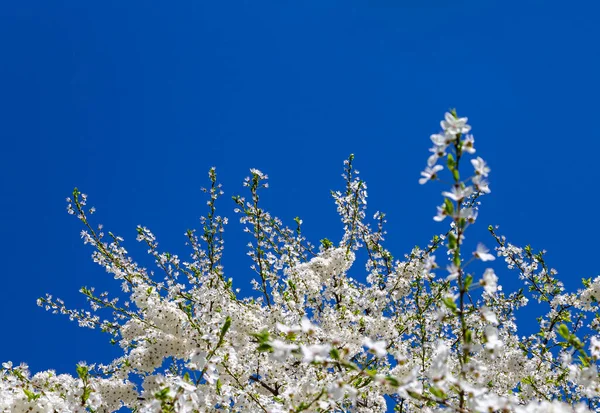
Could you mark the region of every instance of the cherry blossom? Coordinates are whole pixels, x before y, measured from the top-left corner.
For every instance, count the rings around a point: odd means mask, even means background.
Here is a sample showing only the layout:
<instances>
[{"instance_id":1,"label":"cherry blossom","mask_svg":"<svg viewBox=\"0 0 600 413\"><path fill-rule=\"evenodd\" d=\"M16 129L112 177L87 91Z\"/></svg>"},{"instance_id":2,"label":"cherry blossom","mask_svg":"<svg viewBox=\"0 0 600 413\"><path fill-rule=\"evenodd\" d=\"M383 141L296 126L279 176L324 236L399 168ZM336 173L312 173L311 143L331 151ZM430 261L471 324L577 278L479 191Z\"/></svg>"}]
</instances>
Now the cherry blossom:
<instances>
[{"instance_id":1,"label":"cherry blossom","mask_svg":"<svg viewBox=\"0 0 600 413\"><path fill-rule=\"evenodd\" d=\"M430 136L432 147L419 183L434 181L442 187L435 221L442 222L429 242L400 255L386 249L386 214L367 212L367 186L355 168L353 154L344 163L343 188L331 193L343 228L341 237L312 243L303 235L302 219L296 217L291 227L263 208L262 194L268 187L268 176L255 168L243 182L245 195L233 195L234 210L248 237L248 256L254 294L241 298L236 279L230 278L222 261L227 218L218 214L223 192L214 167L209 172L207 211L199 229L184 232L189 251L182 256L162 250L149 227L138 226L136 240L146 249L153 268L144 267L127 251L124 240L94 221L98 214L88 203L88 197L76 189L67 200L67 212L82 221L81 241L93 250L91 259L115 279L119 287L114 293L97 293L93 287L80 288L91 308L72 309L49 293L37 304L84 327L104 331L121 354L108 364L77 363L74 376L50 371L31 373L26 363L3 362L0 369L0 412L115 412L124 407L139 412L366 412L439 413L589 413L600 410L600 380L597 369L600 356L600 276L583 279L581 288L569 291L546 261L545 251L513 245L491 225L487 241L496 243L494 254L480 242L472 256L464 243L472 225L476 225L481 197L491 193L487 179L491 171L482 157L470 158L477 151L467 118L449 110L441 124L442 130ZM512 273L519 287L505 290L497 282ZM524 332L522 316L538 320L534 332Z\"/></svg>"}]
</instances>

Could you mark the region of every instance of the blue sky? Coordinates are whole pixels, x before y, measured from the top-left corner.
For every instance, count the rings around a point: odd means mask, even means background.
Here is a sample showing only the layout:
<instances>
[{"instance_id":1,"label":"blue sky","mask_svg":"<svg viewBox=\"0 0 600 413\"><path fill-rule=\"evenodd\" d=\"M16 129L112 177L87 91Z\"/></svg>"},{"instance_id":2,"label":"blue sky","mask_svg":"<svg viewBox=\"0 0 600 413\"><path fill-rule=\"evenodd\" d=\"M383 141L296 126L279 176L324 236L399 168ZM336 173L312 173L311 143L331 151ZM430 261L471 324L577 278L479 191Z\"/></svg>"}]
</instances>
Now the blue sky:
<instances>
[{"instance_id":1,"label":"blue sky","mask_svg":"<svg viewBox=\"0 0 600 413\"><path fill-rule=\"evenodd\" d=\"M50 315L34 304L47 291L76 309L86 303L77 290L82 286L96 286L99 292L119 287L89 259L91 249L81 244L79 221L67 215L65 199L77 185L98 210L95 220L126 239L126 246L144 263L144 250L135 241L135 225L146 225L156 233L163 249L186 256L184 230L196 227L206 204L199 187L206 185L208 168L215 165L227 195L220 203L221 214L233 217L226 233L226 272L239 287L247 285L251 274L243 246L249 241L234 218L231 195L243 193L241 183L252 166L272 177L264 201L272 212L288 222L300 215L312 240L339 237L341 227L328 191L341 188L342 160L354 152L357 166L368 183L371 209L388 213L388 245L398 257L447 227L432 221L443 185L420 186L417 181L428 156L429 135L438 132L440 119L449 107L470 118L479 155L490 163L492 195L485 197L478 226L467 237L493 245L484 228L499 223L501 232L515 242L549 250L548 261L572 287L582 278L597 275L598 183L600 66L598 13L600 8L595 2L521 1L263 1L94 2L22 0L0 4L0 177L3 194L0 198L2 279L0 311L4 339L0 341L0 360L27 361L34 371L51 368L73 373L76 361L107 362L116 352L101 333L79 328L64 317ZM512 286L509 272L500 282Z\"/></svg>"}]
</instances>

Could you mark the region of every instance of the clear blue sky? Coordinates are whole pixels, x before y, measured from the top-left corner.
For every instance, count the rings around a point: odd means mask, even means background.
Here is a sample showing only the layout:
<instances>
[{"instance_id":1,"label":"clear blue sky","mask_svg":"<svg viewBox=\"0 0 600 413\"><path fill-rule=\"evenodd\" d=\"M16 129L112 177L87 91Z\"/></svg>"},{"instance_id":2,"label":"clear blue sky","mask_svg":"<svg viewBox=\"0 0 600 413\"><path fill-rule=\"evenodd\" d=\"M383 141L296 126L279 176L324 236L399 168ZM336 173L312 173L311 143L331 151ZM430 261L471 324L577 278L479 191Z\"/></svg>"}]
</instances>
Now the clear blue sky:
<instances>
[{"instance_id":1,"label":"clear blue sky","mask_svg":"<svg viewBox=\"0 0 600 413\"><path fill-rule=\"evenodd\" d=\"M97 208L96 221L125 238L127 247L144 263L144 250L135 243L136 224L150 226L166 250L186 256L184 230L195 227L206 203L199 189L206 184L208 168L216 166L227 195L220 204L221 213L233 217L231 195L242 193L241 182L253 166L272 177L265 200L274 214L288 221L299 214L313 242L325 237L336 240L341 228L328 190L341 188L342 160L355 152L357 166L369 184L371 208L388 212L389 246L398 257L447 227L432 221L443 187L417 184L428 154L429 135L438 131L443 112L452 107L471 119L478 153L491 164L491 195L484 198L479 227L467 235L493 245L484 228L494 223L515 242L549 250L548 260L573 287L580 278L598 275L598 185L600 65L600 7L595 1L426 1L420 0L320 1L41 1L4 1L0 6L0 179L2 185L0 239L2 266L0 360L27 361L34 371L51 368L70 373L79 360L107 362L116 353L101 333L82 329L60 316L54 316L35 306L35 299L48 291L76 308L85 304L78 288L95 285L99 291L119 288L89 257L92 250L79 241L80 222L66 214L65 199L77 185ZM249 263L243 247L249 240L233 218L226 234L226 270L237 286L248 285ZM508 273L500 282L511 286Z\"/></svg>"}]
</instances>

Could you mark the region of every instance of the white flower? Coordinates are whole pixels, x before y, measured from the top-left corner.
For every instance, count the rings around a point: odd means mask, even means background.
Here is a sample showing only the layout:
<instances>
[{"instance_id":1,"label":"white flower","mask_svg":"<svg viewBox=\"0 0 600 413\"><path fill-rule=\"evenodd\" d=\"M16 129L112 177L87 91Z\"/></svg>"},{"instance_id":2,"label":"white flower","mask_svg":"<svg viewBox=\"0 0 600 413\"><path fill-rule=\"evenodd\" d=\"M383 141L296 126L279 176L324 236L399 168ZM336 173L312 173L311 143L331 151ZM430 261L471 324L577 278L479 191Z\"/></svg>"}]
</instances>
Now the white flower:
<instances>
[{"instance_id":1,"label":"white flower","mask_svg":"<svg viewBox=\"0 0 600 413\"><path fill-rule=\"evenodd\" d=\"M429 150L433 154L428 158L427 165L431 167L432 166L436 163L439 158L444 158L442 157L446 156L446 151L447 145L448 144L444 143L440 145L435 145L431 148Z\"/></svg>"},{"instance_id":2,"label":"white flower","mask_svg":"<svg viewBox=\"0 0 600 413\"><path fill-rule=\"evenodd\" d=\"M305 333L309 335L311 335L315 333L317 329L317 327L313 324L311 322L307 317L303 317L301 321L301 330Z\"/></svg>"},{"instance_id":3,"label":"white flower","mask_svg":"<svg viewBox=\"0 0 600 413\"><path fill-rule=\"evenodd\" d=\"M435 180L437 177L437 172L438 172L444 168L440 165L436 165L432 167L428 166L422 173L421 171L422 178L418 179L420 184L424 184L431 180Z\"/></svg>"},{"instance_id":4,"label":"white flower","mask_svg":"<svg viewBox=\"0 0 600 413\"><path fill-rule=\"evenodd\" d=\"M540 346L539 336L519 337L519 319L529 315L518 311L528 300L521 296L499 294L498 276L489 268L476 281L483 294L467 298L470 309L462 314L473 339L464 346L470 357L465 364L459 344L466 324L457 322L457 302L461 295L454 280L462 275L459 260L449 259L447 271L436 272L435 247L448 238L445 234L424 249L415 248L403 259L394 259L380 244L384 241L383 216L375 213L376 227L366 222L367 189L348 160L345 173L347 188L333 195L345 230L339 247L312 248L298 230L286 228L282 222L257 205L256 184L267 176L254 169L245 186L254 186L252 199L235 198L242 225L254 236L248 254L264 282L254 281L258 296L264 295L266 300L237 297L220 263L223 250L221 233L227 220L212 212L213 203L222 192L216 182L206 192L209 196L210 217L201 219L202 231L185 233L193 247L189 262L180 262L178 256L159 252L155 236L143 226L138 229L138 240L149 246L149 251L165 275L140 267L124 248L121 237L92 236L91 226L81 235L98 250L92 258L119 281L127 296L124 309L107 293L96 294L92 288L81 290L98 298L91 301L92 308L112 307L114 320L101 319L85 310L68 310L63 301L48 295L38 303L55 312L66 314L84 326L97 327L114 333L116 348L123 351L108 365L78 365L78 377L49 371L31 375L27 366L4 362L0 368L0 412L47 412L120 411L121 407L145 413L161 412L166 401L173 411L187 413L215 410L279 413L300 410L383 412L397 407L410 412L443 413L458 409L462 412L565 413L590 413L581 399L596 409L600 385L597 363L600 358L600 334L589 338L590 363L583 366L574 347L531 356ZM486 178L490 170L481 158L475 158L473 179L447 188L445 205L438 207L437 221L451 215L450 231L458 237L460 221L475 222L478 206L472 191L489 192ZM461 141L458 155L476 152L466 118L456 119L448 113L442 125L445 131L431 137L433 144L422 182L432 181L443 167L434 165ZM570 318L581 321L582 333L599 330L600 322L594 318L580 319L585 310L595 309L600 293L600 276L578 291L568 294L561 283L543 288L556 291L550 308L569 306ZM488 261L500 256L511 268L518 267L526 284L531 276L546 279L546 269L525 250L503 241L493 252L479 244L473 258ZM368 255L365 282L358 270L349 271L356 256ZM540 330L551 332L553 314L539 319ZM91 393L82 399L85 369ZM448 394L446 401L439 400L437 389ZM70 213L78 213L79 204L70 206ZM462 394L464 403L457 403L457 393ZM466 199L470 205L455 206Z\"/></svg>"},{"instance_id":5,"label":"white flower","mask_svg":"<svg viewBox=\"0 0 600 413\"><path fill-rule=\"evenodd\" d=\"M337 380L336 380L329 386L328 391L328 397L334 400L338 400L341 399L344 395L344 385L343 381Z\"/></svg>"},{"instance_id":6,"label":"white flower","mask_svg":"<svg viewBox=\"0 0 600 413\"><path fill-rule=\"evenodd\" d=\"M434 152L433 154L429 156L427 162L427 166L431 167L436 164L436 163L440 157L438 154L439 153Z\"/></svg>"},{"instance_id":7,"label":"white flower","mask_svg":"<svg viewBox=\"0 0 600 413\"><path fill-rule=\"evenodd\" d=\"M434 221L440 222L444 220L447 215L446 210L444 206L437 206L437 215L433 217Z\"/></svg>"},{"instance_id":8,"label":"white flower","mask_svg":"<svg viewBox=\"0 0 600 413\"><path fill-rule=\"evenodd\" d=\"M434 134L430 136L430 138L435 147L444 147L444 148L451 142L455 139L455 137L450 135L442 134Z\"/></svg>"},{"instance_id":9,"label":"white flower","mask_svg":"<svg viewBox=\"0 0 600 413\"><path fill-rule=\"evenodd\" d=\"M572 363L572 353L570 352L562 352L560 355L561 364L565 367Z\"/></svg>"},{"instance_id":10,"label":"white flower","mask_svg":"<svg viewBox=\"0 0 600 413\"><path fill-rule=\"evenodd\" d=\"M494 394L486 394L474 398L474 409L479 412L487 412L506 411L510 411L510 404L508 399L499 396Z\"/></svg>"},{"instance_id":11,"label":"white flower","mask_svg":"<svg viewBox=\"0 0 600 413\"><path fill-rule=\"evenodd\" d=\"M486 165L485 161L480 157L471 160L471 162L475 170L475 173L482 176L487 177L490 171L490 168Z\"/></svg>"},{"instance_id":12,"label":"white flower","mask_svg":"<svg viewBox=\"0 0 600 413\"><path fill-rule=\"evenodd\" d=\"M297 345L290 344L283 342L280 340L274 340L270 343L274 351L270 354L272 358L278 361L283 362L288 358L292 351L299 349Z\"/></svg>"},{"instance_id":13,"label":"white flower","mask_svg":"<svg viewBox=\"0 0 600 413\"><path fill-rule=\"evenodd\" d=\"M533 400L525 406L516 406L515 413L590 413L590 411L582 402L574 405L561 402L557 400L547 401L541 401Z\"/></svg>"},{"instance_id":14,"label":"white flower","mask_svg":"<svg viewBox=\"0 0 600 413\"><path fill-rule=\"evenodd\" d=\"M445 115L445 120L441 122L441 126L444 131L448 133L456 135L463 133L468 133L472 128L467 124L468 118L464 117L462 118L458 118L451 114L447 112Z\"/></svg>"},{"instance_id":15,"label":"white flower","mask_svg":"<svg viewBox=\"0 0 600 413\"><path fill-rule=\"evenodd\" d=\"M462 151L471 154L475 153L476 151L474 147L474 139L473 135L469 134L468 133L463 141L462 147Z\"/></svg>"},{"instance_id":16,"label":"white flower","mask_svg":"<svg viewBox=\"0 0 600 413\"><path fill-rule=\"evenodd\" d=\"M498 332L497 328L491 325L487 325L485 328L485 335L486 339L485 348L491 353L496 353L502 348L503 344L501 340L499 339Z\"/></svg>"},{"instance_id":17,"label":"white flower","mask_svg":"<svg viewBox=\"0 0 600 413\"><path fill-rule=\"evenodd\" d=\"M489 249L485 247L486 246L481 243L479 243L475 252L473 253L475 257L483 261L491 261L495 260L495 257L491 254L489 253Z\"/></svg>"},{"instance_id":18,"label":"white flower","mask_svg":"<svg viewBox=\"0 0 600 413\"><path fill-rule=\"evenodd\" d=\"M288 335L293 335L301 331L301 330L300 326L295 326L289 327L285 325L280 323L276 323L276 328L287 336Z\"/></svg>"},{"instance_id":19,"label":"white flower","mask_svg":"<svg viewBox=\"0 0 600 413\"><path fill-rule=\"evenodd\" d=\"M466 207L468 208L463 208L461 209L459 214L459 218L463 218L467 220L467 222L472 223L474 223L478 215L477 210L471 207Z\"/></svg>"},{"instance_id":20,"label":"white flower","mask_svg":"<svg viewBox=\"0 0 600 413\"><path fill-rule=\"evenodd\" d=\"M206 351L199 350L195 350L190 356L190 362L192 366L199 370L203 369L206 363L206 359L207 353Z\"/></svg>"},{"instance_id":21,"label":"white flower","mask_svg":"<svg viewBox=\"0 0 600 413\"><path fill-rule=\"evenodd\" d=\"M480 308L480 312L484 320L492 324L493 325L498 325L498 320L496 315L489 307L485 306L484 306Z\"/></svg>"},{"instance_id":22,"label":"white flower","mask_svg":"<svg viewBox=\"0 0 600 413\"><path fill-rule=\"evenodd\" d=\"M489 188L489 182L484 178L480 175L477 175L473 177L472 181L474 185L476 190L483 193L489 194L491 191Z\"/></svg>"},{"instance_id":23,"label":"white flower","mask_svg":"<svg viewBox=\"0 0 600 413\"><path fill-rule=\"evenodd\" d=\"M449 355L449 349L441 340L438 344L435 355L432 360L429 368L427 372L427 376L435 382L442 380L447 377L448 371L448 366L447 359Z\"/></svg>"},{"instance_id":24,"label":"white flower","mask_svg":"<svg viewBox=\"0 0 600 413\"><path fill-rule=\"evenodd\" d=\"M447 268L449 274L446 278L447 281L451 281L457 279L459 274L459 268L453 263L447 266Z\"/></svg>"},{"instance_id":25,"label":"white flower","mask_svg":"<svg viewBox=\"0 0 600 413\"><path fill-rule=\"evenodd\" d=\"M455 185L454 187L453 185L451 192L442 192L442 195L447 197L455 201L459 202L463 200L465 198L471 195L473 191L473 187L469 186L463 188L459 186Z\"/></svg>"},{"instance_id":26,"label":"white flower","mask_svg":"<svg viewBox=\"0 0 600 413\"><path fill-rule=\"evenodd\" d=\"M303 362L307 363L316 362L320 362L324 361L328 358L331 348L331 344L315 344L307 346L303 345L302 344L301 349L303 356Z\"/></svg>"},{"instance_id":27,"label":"white flower","mask_svg":"<svg viewBox=\"0 0 600 413\"><path fill-rule=\"evenodd\" d=\"M378 341L373 341L371 338L367 337L363 339L363 344L368 350L368 351L374 354L379 358L383 357L387 355L387 346L386 341L382 340Z\"/></svg>"},{"instance_id":28,"label":"white flower","mask_svg":"<svg viewBox=\"0 0 600 413\"><path fill-rule=\"evenodd\" d=\"M592 336L590 342L590 352L592 356L596 359L600 359L600 339L596 336Z\"/></svg>"},{"instance_id":29,"label":"white flower","mask_svg":"<svg viewBox=\"0 0 600 413\"><path fill-rule=\"evenodd\" d=\"M184 390L189 392L193 392L196 391L196 387L193 385L187 382L180 377L176 377L174 381L176 385Z\"/></svg>"},{"instance_id":30,"label":"white flower","mask_svg":"<svg viewBox=\"0 0 600 413\"><path fill-rule=\"evenodd\" d=\"M211 363L209 363L207 367L205 372L204 377L209 384L213 384L218 380L219 376L219 372L215 365Z\"/></svg>"},{"instance_id":31,"label":"white flower","mask_svg":"<svg viewBox=\"0 0 600 413\"><path fill-rule=\"evenodd\" d=\"M497 285L498 278L492 269L490 267L484 271L483 278L480 283L484 288L485 292L491 294L495 292L499 289Z\"/></svg>"}]
</instances>

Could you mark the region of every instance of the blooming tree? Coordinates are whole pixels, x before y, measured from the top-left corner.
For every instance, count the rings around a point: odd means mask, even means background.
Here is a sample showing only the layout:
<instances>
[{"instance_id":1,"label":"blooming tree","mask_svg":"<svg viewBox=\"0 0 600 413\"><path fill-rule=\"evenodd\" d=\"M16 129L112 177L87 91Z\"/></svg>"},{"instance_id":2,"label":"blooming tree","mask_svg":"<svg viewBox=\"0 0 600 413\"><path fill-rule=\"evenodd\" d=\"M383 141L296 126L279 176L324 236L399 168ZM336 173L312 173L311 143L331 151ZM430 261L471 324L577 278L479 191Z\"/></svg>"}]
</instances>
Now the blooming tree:
<instances>
[{"instance_id":1,"label":"blooming tree","mask_svg":"<svg viewBox=\"0 0 600 413\"><path fill-rule=\"evenodd\" d=\"M248 254L253 263L255 297L241 298L221 266L225 218L217 214L216 205L222 193L214 168L209 171L208 210L200 231L186 231L191 256L186 259L160 250L153 234L146 227L137 227L137 240L146 245L160 272L142 269L128 254L121 238L92 223L86 195L75 189L67 210L83 223L82 240L94 247L93 260L120 282L127 301L82 287L92 311L68 309L63 301L48 295L37 302L46 309L69 316L83 327L101 328L124 353L108 365L78 363L76 377L49 371L31 374L25 364L3 363L0 372L0 412L112 412L124 407L137 412L386 412L578 412L599 411L600 381L597 370L600 348L598 305L600 278L585 280L580 291L566 292L555 271L547 266L542 252L512 244L490 227L495 253L479 243L475 251L465 250L465 232L476 222L480 197L490 192L487 179L490 171L482 157L475 157L474 139L466 119L451 111L441 123L441 132L431 136L431 153L419 182L441 181L442 172L448 179L435 220L450 224L423 249L417 248L398 260L384 247L385 215L378 212L369 221L366 211L367 187L355 169L352 155L344 164L345 189L332 193L345 233L337 243L324 238L317 247L306 240L299 218L291 229L261 207L260 196L268 177L254 168L244 183L250 195L233 197L237 213L252 239ZM535 334L520 337L515 312L531 301L536 301L546 309ZM497 257L518 274L523 288L510 292L502 290L492 264ZM363 271L353 265L358 253L367 257L364 275L350 277Z\"/></svg>"}]
</instances>

